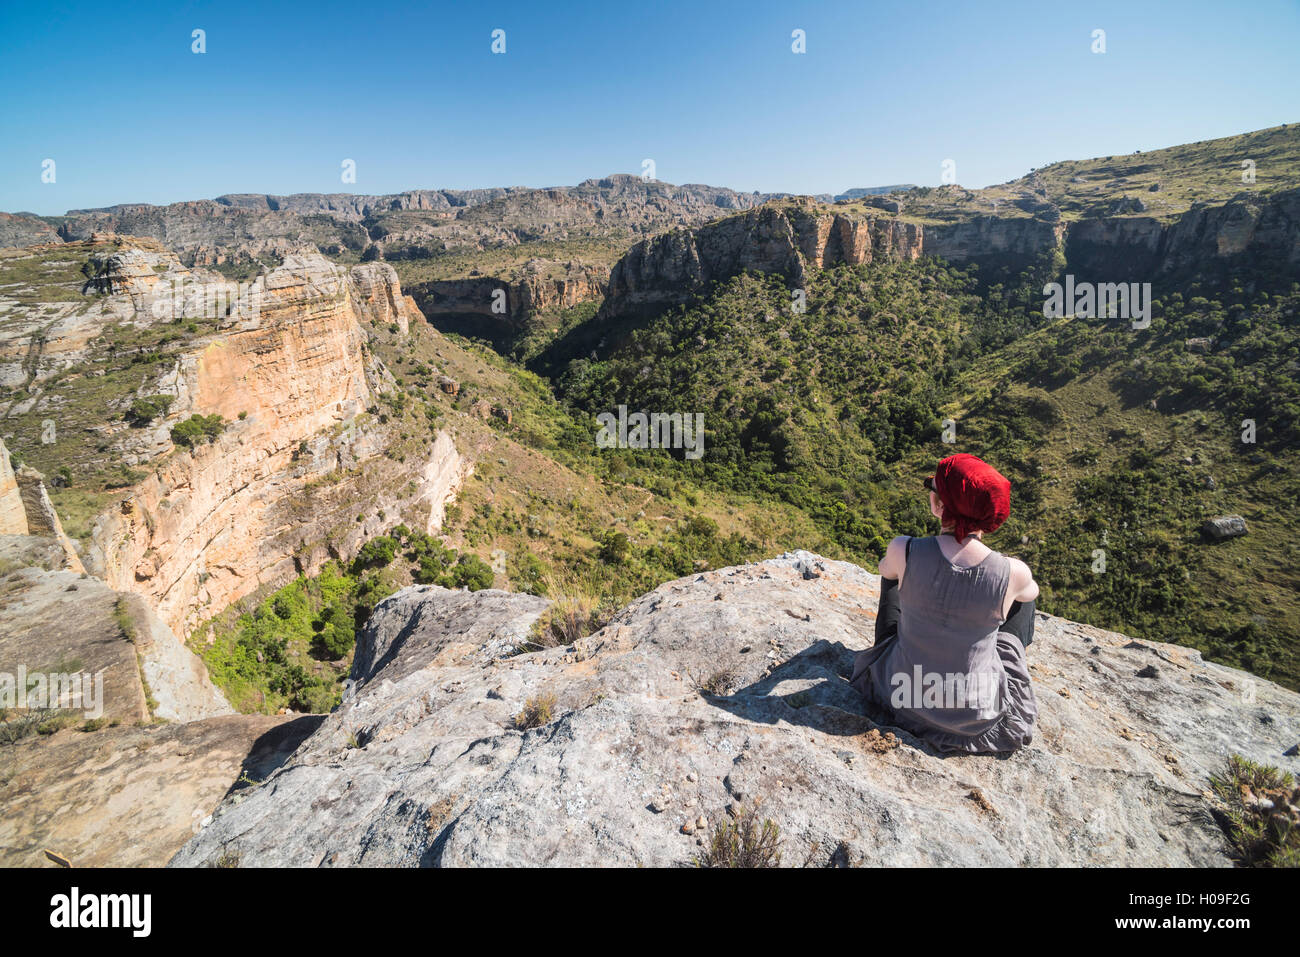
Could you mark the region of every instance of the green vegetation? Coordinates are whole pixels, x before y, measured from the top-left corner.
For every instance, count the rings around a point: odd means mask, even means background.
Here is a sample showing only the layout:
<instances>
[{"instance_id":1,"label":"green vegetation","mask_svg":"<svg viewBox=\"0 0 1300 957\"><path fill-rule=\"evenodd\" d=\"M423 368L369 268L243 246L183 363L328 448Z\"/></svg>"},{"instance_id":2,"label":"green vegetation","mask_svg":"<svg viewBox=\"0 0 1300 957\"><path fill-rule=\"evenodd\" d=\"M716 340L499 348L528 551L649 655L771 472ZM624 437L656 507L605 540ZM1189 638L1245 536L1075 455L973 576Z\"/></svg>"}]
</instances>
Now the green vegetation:
<instances>
[{"instance_id":1,"label":"green vegetation","mask_svg":"<svg viewBox=\"0 0 1300 957\"><path fill-rule=\"evenodd\" d=\"M725 819L714 831L708 848L696 860L697 866L705 868L778 868L782 858L780 827L768 819L758 820L756 807L737 811L734 820Z\"/></svg>"},{"instance_id":2,"label":"green vegetation","mask_svg":"<svg viewBox=\"0 0 1300 957\"><path fill-rule=\"evenodd\" d=\"M204 659L213 680L240 712L275 713L284 708L316 713L327 712L337 703L350 661L349 653L354 643L360 581L334 563L328 563L314 579L302 577L256 602L242 602L196 632L190 647Z\"/></svg>"},{"instance_id":3,"label":"green vegetation","mask_svg":"<svg viewBox=\"0 0 1300 957\"><path fill-rule=\"evenodd\" d=\"M1120 215L1143 215L1169 222L1196 203L1221 203L1243 193L1258 196L1276 190L1295 188L1300 159L1300 137L1294 124L1218 139L1186 144L1149 152L1053 163L1008 183L972 191L959 186L923 187L903 193L905 219L928 224L953 222L994 212L1001 217L1041 215L1041 208L1049 203L1057 208L1062 219L1071 220ZM1251 160L1254 182L1242 182L1244 160ZM862 209L862 203L845 204Z\"/></svg>"},{"instance_id":4,"label":"green vegetation","mask_svg":"<svg viewBox=\"0 0 1300 957\"><path fill-rule=\"evenodd\" d=\"M1291 775L1271 766L1263 766L1234 753L1227 759L1224 770L1210 779L1216 795L1225 803L1227 831L1243 865L1259 867L1300 867L1300 791Z\"/></svg>"},{"instance_id":5,"label":"green vegetation","mask_svg":"<svg viewBox=\"0 0 1300 957\"><path fill-rule=\"evenodd\" d=\"M1300 475L1278 458L1294 447L1300 403L1300 286L1247 263L1169 280L1154 304L1151 327L1137 332L1120 320L1043 319L1041 289L1057 261L988 285L979 271L925 261L831 268L808 282L806 313L795 312L781 277L741 274L697 302L642 323L603 325L578 342L607 341L595 357L537 351L533 365L553 376L574 420L617 408L705 413L705 455L697 461L659 450L608 450L607 472L636 474L638 484L785 504L811 520L817 531L800 545L871 566L894 534L931 534L934 525L919 483L937 459L957 451L973 452L998 466L1013 482L1013 517L988 543L1028 561L1042 586L1041 609L1141 637L1190 645L1218 660L1300 687L1300 573L1295 572L1300 522L1278 504L1300 495ZM640 550L618 529L598 538L597 556L614 583L628 564L649 571L646 580L687 573L680 561L662 560L671 542ZM1198 530L1208 517L1242 513L1251 525L1247 537L1210 545ZM739 536L706 560L728 562L755 557L757 536ZM596 430L594 425L559 440L575 456ZM943 442L944 420L951 420L954 442Z\"/></svg>"},{"instance_id":6,"label":"green vegetation","mask_svg":"<svg viewBox=\"0 0 1300 957\"><path fill-rule=\"evenodd\" d=\"M414 582L478 589L492 585L491 569L476 556L461 554L430 537L399 524L388 534L368 541L350 564L329 562L313 577L303 576L268 594L240 602L195 631L189 644L204 660L214 681L238 711L274 713L283 708L315 713L329 712L338 702L358 635L377 603L404 585Z\"/></svg>"},{"instance_id":7,"label":"green vegetation","mask_svg":"<svg viewBox=\"0 0 1300 957\"><path fill-rule=\"evenodd\" d=\"M204 415L196 414L172 428L170 433L172 441L177 445L189 449L199 444L211 442L222 433L225 427L224 419L220 414Z\"/></svg>"}]
</instances>

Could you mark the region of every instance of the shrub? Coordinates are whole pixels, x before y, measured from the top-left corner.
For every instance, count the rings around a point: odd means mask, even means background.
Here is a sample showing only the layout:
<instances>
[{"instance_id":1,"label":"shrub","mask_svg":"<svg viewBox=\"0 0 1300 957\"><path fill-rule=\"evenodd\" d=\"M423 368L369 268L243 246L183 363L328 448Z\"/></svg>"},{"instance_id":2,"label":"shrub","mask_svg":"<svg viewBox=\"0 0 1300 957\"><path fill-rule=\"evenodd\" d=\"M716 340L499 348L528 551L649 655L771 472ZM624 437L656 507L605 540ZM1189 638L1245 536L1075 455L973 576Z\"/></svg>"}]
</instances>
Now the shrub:
<instances>
[{"instance_id":1,"label":"shrub","mask_svg":"<svg viewBox=\"0 0 1300 957\"><path fill-rule=\"evenodd\" d=\"M196 414L171 429L171 439L176 445L191 449L198 444L210 442L222 433L225 424L223 417L219 414L205 416Z\"/></svg>"},{"instance_id":2,"label":"shrub","mask_svg":"<svg viewBox=\"0 0 1300 957\"><path fill-rule=\"evenodd\" d=\"M355 644L355 630L354 623L350 615L338 605L329 605L322 612L318 619L313 623L313 627L317 632L315 645L333 660L344 658Z\"/></svg>"},{"instance_id":3,"label":"shrub","mask_svg":"<svg viewBox=\"0 0 1300 957\"><path fill-rule=\"evenodd\" d=\"M460 555L452 573L452 577L455 587L467 587L471 592L491 588L494 580L494 572L490 566L475 554L465 553Z\"/></svg>"},{"instance_id":4,"label":"shrub","mask_svg":"<svg viewBox=\"0 0 1300 957\"><path fill-rule=\"evenodd\" d=\"M514 718L514 724L517 730L526 730L544 725L551 721L556 699L553 694L545 694L532 697L526 700L523 710Z\"/></svg>"},{"instance_id":5,"label":"shrub","mask_svg":"<svg viewBox=\"0 0 1300 957\"><path fill-rule=\"evenodd\" d=\"M134 399L124 417L133 425L142 426L166 414L174 401L175 397L171 395L159 394Z\"/></svg>"},{"instance_id":6,"label":"shrub","mask_svg":"<svg viewBox=\"0 0 1300 957\"><path fill-rule=\"evenodd\" d=\"M1244 865L1260 867L1300 867L1300 815L1294 809L1300 806L1300 791L1291 775L1276 768L1255 763L1239 755L1230 755L1221 773L1210 777L1214 792L1226 803L1227 832Z\"/></svg>"},{"instance_id":7,"label":"shrub","mask_svg":"<svg viewBox=\"0 0 1300 957\"><path fill-rule=\"evenodd\" d=\"M770 820L764 819L760 826L755 815L756 809L740 812L734 822L726 821L714 832L710 847L696 860L697 866L711 868L774 868L779 866L781 858L781 841L779 827Z\"/></svg>"},{"instance_id":8,"label":"shrub","mask_svg":"<svg viewBox=\"0 0 1300 957\"><path fill-rule=\"evenodd\" d=\"M366 543L361 549L354 563L354 571L370 568L386 567L392 562L396 555L399 545L398 539L388 536L379 536Z\"/></svg>"},{"instance_id":9,"label":"shrub","mask_svg":"<svg viewBox=\"0 0 1300 957\"><path fill-rule=\"evenodd\" d=\"M614 565L624 565L628 560L631 553L630 541L626 533L609 531L601 539L599 551L599 556L602 561Z\"/></svg>"}]
</instances>

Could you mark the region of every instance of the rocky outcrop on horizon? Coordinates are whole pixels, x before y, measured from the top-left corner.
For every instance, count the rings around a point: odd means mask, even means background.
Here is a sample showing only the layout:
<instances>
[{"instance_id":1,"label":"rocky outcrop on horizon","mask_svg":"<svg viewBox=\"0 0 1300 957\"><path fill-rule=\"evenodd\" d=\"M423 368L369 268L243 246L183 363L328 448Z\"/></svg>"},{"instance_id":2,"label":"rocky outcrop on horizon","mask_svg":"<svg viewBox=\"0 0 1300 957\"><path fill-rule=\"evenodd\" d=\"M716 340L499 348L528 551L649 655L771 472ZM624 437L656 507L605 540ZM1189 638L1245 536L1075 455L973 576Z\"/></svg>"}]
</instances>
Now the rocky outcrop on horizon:
<instances>
[{"instance_id":1,"label":"rocky outcrop on horizon","mask_svg":"<svg viewBox=\"0 0 1300 957\"><path fill-rule=\"evenodd\" d=\"M205 266L256 262L267 257L280 258L305 244L331 255L370 249L391 259L426 258L450 251L508 247L529 241L570 239L576 236L624 235L631 238L671 226L698 224L763 202L768 196L694 184L679 186L625 174L584 181L576 186L537 189L518 187L466 190L414 190L386 196L347 194L297 194L290 196L239 194L166 205L132 204L68 211L57 235L68 241L85 241L96 233L114 233L155 238L178 252L187 264Z\"/></svg>"},{"instance_id":2,"label":"rocky outcrop on horizon","mask_svg":"<svg viewBox=\"0 0 1300 957\"><path fill-rule=\"evenodd\" d=\"M576 262L557 264L531 260L518 270L504 277L482 276L469 278L431 281L413 286L412 291L423 315L436 323L443 316L482 316L494 323L507 321L517 324L546 310L565 309L584 302L599 299L605 295L610 271L602 265ZM504 313L495 307L497 301L503 303Z\"/></svg>"},{"instance_id":3,"label":"rocky outcrop on horizon","mask_svg":"<svg viewBox=\"0 0 1300 957\"><path fill-rule=\"evenodd\" d=\"M21 213L0 213L0 248L19 247L48 242L59 242L59 237L55 228L43 220L33 215Z\"/></svg>"},{"instance_id":4,"label":"rocky outcrop on horizon","mask_svg":"<svg viewBox=\"0 0 1300 957\"><path fill-rule=\"evenodd\" d=\"M793 288L803 285L807 269L891 259L937 256L958 265L975 264L1023 269L1061 254L1072 271L1106 276L1108 281L1148 279L1245 254L1287 270L1300 266L1300 188L1259 198L1243 196L1218 206L1198 204L1168 224L1152 218L1126 216L1064 221L1059 218L979 215L944 224L909 223L904 202L902 215L853 215L805 197L765 204L757 209L692 229L673 230L636 243L612 268L601 316L641 315L688 302L711 284L747 270L783 275Z\"/></svg>"},{"instance_id":5,"label":"rocky outcrop on horizon","mask_svg":"<svg viewBox=\"0 0 1300 957\"><path fill-rule=\"evenodd\" d=\"M170 864L195 867L225 860L245 866L689 866L727 815L752 812L779 825L785 864L896 866L1228 866L1232 860L1207 780L1234 753L1295 772L1300 696L1237 670L1206 663L1195 650L1138 640L1041 614L1028 656L1041 712L1034 742L1011 756L942 756L880 715L869 715L848 682L855 652L870 645L880 580L854 565L799 551L761 563L710 571L665 584L621 610L602 630L567 647L513 654L547 601L525 595L410 587L380 604L362 637L345 701L286 763L255 789L230 796Z\"/></svg>"},{"instance_id":6,"label":"rocky outcrop on horizon","mask_svg":"<svg viewBox=\"0 0 1300 957\"><path fill-rule=\"evenodd\" d=\"M806 269L893 259L916 259L922 252L922 228L890 218L856 218L820 205L806 197L772 204L692 230L674 230L635 244L611 271L602 316L651 312L688 301L712 284L747 270L784 275L795 287L803 283Z\"/></svg>"}]
</instances>

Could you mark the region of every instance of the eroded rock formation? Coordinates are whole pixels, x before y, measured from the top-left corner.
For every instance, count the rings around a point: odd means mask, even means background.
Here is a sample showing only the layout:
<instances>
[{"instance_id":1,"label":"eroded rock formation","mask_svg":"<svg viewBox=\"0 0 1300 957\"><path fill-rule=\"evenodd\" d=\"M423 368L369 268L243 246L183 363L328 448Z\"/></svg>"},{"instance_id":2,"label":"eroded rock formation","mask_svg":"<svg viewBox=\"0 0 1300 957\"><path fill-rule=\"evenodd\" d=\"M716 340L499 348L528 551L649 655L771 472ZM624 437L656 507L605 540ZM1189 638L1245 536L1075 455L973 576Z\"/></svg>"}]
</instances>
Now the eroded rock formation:
<instances>
[{"instance_id":1,"label":"eroded rock formation","mask_svg":"<svg viewBox=\"0 0 1300 957\"><path fill-rule=\"evenodd\" d=\"M253 787L288 756L322 719L311 716L228 715L173 725L123 726L90 733L70 732L10 744L5 774L0 775L0 803L6 810L0 818L0 867L51 867L43 852L49 849L77 867L161 867L194 834L220 799L235 787Z\"/></svg>"},{"instance_id":2,"label":"eroded rock formation","mask_svg":"<svg viewBox=\"0 0 1300 957\"><path fill-rule=\"evenodd\" d=\"M383 524L378 514L401 515L428 531L440 527L443 505L459 486L465 467L448 435L438 436L428 460L401 462L383 455L394 437L367 409L392 382L368 352L364 322L408 324L419 313L401 292L390 266L369 263L346 273L318 255L294 256L260 280L243 312L232 314L221 334L182 354L157 390L177 397L163 428L192 414L220 415L227 424L213 442L175 451L134 487L119 507L101 516L94 529L94 565L112 587L141 592L174 630L184 635L200 621L264 585L317 570L324 560L349 556Z\"/></svg>"},{"instance_id":3,"label":"eroded rock formation","mask_svg":"<svg viewBox=\"0 0 1300 957\"><path fill-rule=\"evenodd\" d=\"M1168 272L1244 254L1285 269L1300 266L1300 189L1260 198L1242 196L1217 206L1198 204L1171 221L1129 215L1065 221L1058 216L963 215L948 223L914 224L903 216L847 214L804 197L776 202L693 229L674 230L638 242L612 268L601 316L640 315L689 301L710 285L746 270L783 275L794 287L804 284L807 269L884 260L908 260L931 254L958 264L976 263L1024 268L1061 254L1074 270L1105 276L1110 281L1158 277Z\"/></svg>"}]
</instances>

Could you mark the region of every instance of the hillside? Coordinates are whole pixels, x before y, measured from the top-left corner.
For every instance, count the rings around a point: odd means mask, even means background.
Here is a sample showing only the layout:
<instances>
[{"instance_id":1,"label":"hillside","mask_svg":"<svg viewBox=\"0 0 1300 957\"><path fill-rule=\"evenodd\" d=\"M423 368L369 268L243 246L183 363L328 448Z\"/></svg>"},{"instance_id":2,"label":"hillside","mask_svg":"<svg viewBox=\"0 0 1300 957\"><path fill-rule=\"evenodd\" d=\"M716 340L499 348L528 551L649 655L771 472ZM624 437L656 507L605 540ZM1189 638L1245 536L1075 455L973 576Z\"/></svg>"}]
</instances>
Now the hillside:
<instances>
[{"instance_id":1,"label":"hillside","mask_svg":"<svg viewBox=\"0 0 1300 957\"><path fill-rule=\"evenodd\" d=\"M992 246L964 240L955 232L874 211L867 217L807 200L783 200L689 231L673 231L638 244L614 268L601 309L528 346L523 359L551 380L575 415L628 408L705 412L707 456L697 462L629 452L674 476L793 504L817 523L820 550L867 564L894 534L924 534L930 520L917 486L938 457L969 451L996 462L1013 479L1017 505L1010 523L989 541L1037 568L1046 609L1151 639L1187 643L1218 659L1300 688L1295 522L1277 503L1296 495L1300 285L1300 192L1278 188L1277 172L1257 192L1132 231L1109 217L1078 226L996 218L979 227ZM1044 317L1044 283L1067 275L1085 281L1153 279L1150 328L1135 331L1126 318ZM1240 145L1237 139L1146 156L1190 165L1159 170L1168 182L1201 182L1205 155L1222 158ZM1245 517L1248 534L1218 543L1206 538L1204 523L1227 514ZM1300 129L1288 128L1258 137L1290 163Z\"/></svg>"}]
</instances>

